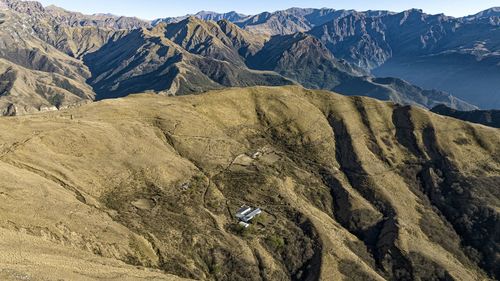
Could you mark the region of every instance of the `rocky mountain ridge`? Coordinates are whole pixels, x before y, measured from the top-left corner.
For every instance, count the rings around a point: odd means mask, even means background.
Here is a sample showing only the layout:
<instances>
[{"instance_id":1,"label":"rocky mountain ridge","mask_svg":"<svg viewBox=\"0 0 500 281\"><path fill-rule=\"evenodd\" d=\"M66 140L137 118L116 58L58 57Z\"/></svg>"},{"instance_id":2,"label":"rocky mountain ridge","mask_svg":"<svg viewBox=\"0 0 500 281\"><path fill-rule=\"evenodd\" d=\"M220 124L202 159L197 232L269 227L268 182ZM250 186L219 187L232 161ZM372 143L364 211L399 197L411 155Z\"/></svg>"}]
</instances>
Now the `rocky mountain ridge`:
<instances>
[{"instance_id":1,"label":"rocky mountain ridge","mask_svg":"<svg viewBox=\"0 0 500 281\"><path fill-rule=\"evenodd\" d=\"M334 90L350 95L366 95L387 100L430 107L441 103L467 110L475 108L445 93L427 91L408 85L400 88L406 82L380 84L363 70L333 56L316 38L302 34L269 36L248 31L226 20L206 21L191 17L170 24L162 23L152 27L133 18L123 18L106 15L87 16L53 7L45 8L35 2L21 2L13 0L6 0L7 9L2 37L5 45L0 47L0 56L10 62L32 71L55 72L67 78L63 90L42 91L46 89L62 89L54 79L38 79L48 84L33 83L15 84L23 89L15 91L8 87L3 87L2 110L5 114L35 112L44 108L57 108L91 100L124 96L129 94L148 91L169 95L196 93L225 87L263 85L286 85L297 83L313 88ZM280 64L263 65L256 60L275 53ZM5 73L3 83L9 85L18 76ZM309 13L320 15L324 12L309 11ZM303 75L297 70L306 67ZM270 49L280 50L278 55ZM302 10L294 10L298 15Z\"/></svg>"},{"instance_id":2,"label":"rocky mountain ridge","mask_svg":"<svg viewBox=\"0 0 500 281\"><path fill-rule=\"evenodd\" d=\"M229 19L244 29L264 34L275 35L287 35L299 32L306 32L320 39L337 58L345 60L380 78L389 77L400 78L425 89L434 89L450 93L457 97L486 109L500 107L500 96L497 90L500 86L499 64L500 60L500 21L497 6L470 16L459 18L450 17L442 14L430 15L416 8L398 13L383 11L371 11L361 12L350 10L318 9L306 9L296 8L240 18ZM223 18L223 13L210 15ZM207 18L207 14L194 16Z\"/></svg>"}]
</instances>

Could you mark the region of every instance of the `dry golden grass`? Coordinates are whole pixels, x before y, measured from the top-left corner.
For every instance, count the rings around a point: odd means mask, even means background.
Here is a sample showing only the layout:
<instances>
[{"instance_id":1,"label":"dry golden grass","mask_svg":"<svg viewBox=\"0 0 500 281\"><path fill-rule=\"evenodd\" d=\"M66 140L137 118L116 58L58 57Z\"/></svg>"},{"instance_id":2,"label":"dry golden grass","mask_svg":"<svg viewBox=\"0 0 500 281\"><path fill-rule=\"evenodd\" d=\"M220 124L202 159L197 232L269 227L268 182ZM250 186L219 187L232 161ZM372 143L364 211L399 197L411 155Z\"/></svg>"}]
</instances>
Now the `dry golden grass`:
<instances>
[{"instance_id":1,"label":"dry golden grass","mask_svg":"<svg viewBox=\"0 0 500 281\"><path fill-rule=\"evenodd\" d=\"M248 280L301 278L308 280L390 279L401 273L424 278L426 274L447 274L458 281L485 278L486 274L465 252L458 242L468 236L456 232L445 219L447 210L439 199L429 195L426 188L445 189L444 182L420 175L436 173L450 181L480 178L491 180L479 190L470 189L474 202L498 215L499 202L493 187L500 179L500 131L435 115L419 108L408 108L359 97L346 97L323 91L311 91L292 86L239 88L211 92L203 95L169 98L146 94L99 102L72 109L38 115L0 119L0 199L1 268L0 277L13 278L20 274L44 280L53 272L62 278L118 280L122 276L132 279L170 279L164 272L194 279ZM246 233L235 232L233 213L242 203L258 206L265 210L262 220ZM443 232L444 245L421 224L424 220ZM374 242L367 241L371 229L379 229ZM269 242L277 239L285 243L286 251ZM427 273L418 270L419 265L432 266ZM260 157L251 158L259 150Z\"/></svg>"}]
</instances>

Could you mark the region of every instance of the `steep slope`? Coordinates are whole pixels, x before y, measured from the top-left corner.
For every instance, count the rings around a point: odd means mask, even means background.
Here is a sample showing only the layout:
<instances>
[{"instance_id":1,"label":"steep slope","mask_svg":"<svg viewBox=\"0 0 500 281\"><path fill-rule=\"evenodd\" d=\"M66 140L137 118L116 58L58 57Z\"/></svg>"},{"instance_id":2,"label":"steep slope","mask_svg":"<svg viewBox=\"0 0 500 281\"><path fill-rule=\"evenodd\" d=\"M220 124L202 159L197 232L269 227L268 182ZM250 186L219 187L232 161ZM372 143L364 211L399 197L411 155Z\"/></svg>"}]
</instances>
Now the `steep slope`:
<instances>
[{"instance_id":1,"label":"steep slope","mask_svg":"<svg viewBox=\"0 0 500 281\"><path fill-rule=\"evenodd\" d=\"M500 7L492 7L492 8L482 11L474 15L469 16L465 17L465 19L470 20L474 20L478 19L496 17L500 17Z\"/></svg>"},{"instance_id":2,"label":"steep slope","mask_svg":"<svg viewBox=\"0 0 500 281\"><path fill-rule=\"evenodd\" d=\"M129 33L131 29L141 26L149 26L146 22L131 18L117 17L109 15L95 15L89 16L64 10L52 6L45 9L40 3L32 1L1 0L0 29L0 61L1 66L0 81L2 85L0 100L0 113L7 114L23 114L75 105L93 100L95 95L92 89L85 81L92 76L89 69L80 59L85 55L98 50L106 43L117 40Z\"/></svg>"},{"instance_id":3,"label":"steep slope","mask_svg":"<svg viewBox=\"0 0 500 281\"><path fill-rule=\"evenodd\" d=\"M93 99L95 94L85 81L90 75L88 68L80 61L60 51L37 36L34 26L43 26L44 22L39 22L25 14L21 14L7 9L2 11L2 22L0 30L0 84L2 85L0 95L0 112L11 114L15 112L18 114L31 113L54 106L60 107Z\"/></svg>"},{"instance_id":4,"label":"steep slope","mask_svg":"<svg viewBox=\"0 0 500 281\"><path fill-rule=\"evenodd\" d=\"M216 23L203 21L194 17L190 17L177 23L167 25L159 24L155 29L165 29L164 35L191 53L222 60L236 64L246 64L252 69L274 71L288 78L292 79L309 88L334 90L347 95L363 95L385 100L391 100L399 103L418 105L430 108L441 103L463 110L472 110L474 107L448 94L437 91L421 89L399 79L376 79L371 77L361 68L349 65L346 61L339 61L317 40L302 33L282 36L274 36L266 42L264 37L248 32L225 20ZM294 13L312 21L322 14L328 14L327 10L314 10L290 9L287 13Z\"/></svg>"},{"instance_id":5,"label":"steep slope","mask_svg":"<svg viewBox=\"0 0 500 281\"><path fill-rule=\"evenodd\" d=\"M392 49L385 40L385 34L380 17L369 17L361 13L354 13L314 28L308 33L320 39L332 53L354 64L367 69L371 69L384 63L392 54Z\"/></svg>"},{"instance_id":6,"label":"steep slope","mask_svg":"<svg viewBox=\"0 0 500 281\"><path fill-rule=\"evenodd\" d=\"M45 18L45 19L49 18L55 22L72 27L78 27L89 26L105 28L120 29L132 29L151 26L147 21L146 21L131 17L122 17L106 14L85 15L81 13L68 11L59 7L53 6L44 7L40 2L33 1L11 0L0 0L1 5L7 9L7 8L19 13L25 14L38 19Z\"/></svg>"},{"instance_id":7,"label":"steep slope","mask_svg":"<svg viewBox=\"0 0 500 281\"><path fill-rule=\"evenodd\" d=\"M72 57L80 60L87 54L97 51L104 45L111 41L116 41L130 32L129 30L118 30L107 28L101 28L89 26L81 27L71 27L63 25L57 25L54 27L50 27L47 29L37 30L37 36L60 51Z\"/></svg>"},{"instance_id":8,"label":"steep slope","mask_svg":"<svg viewBox=\"0 0 500 281\"><path fill-rule=\"evenodd\" d=\"M180 22L166 25L164 24L157 25L154 30L161 32L168 38L180 46L188 52L206 57L229 62L238 65L244 65L243 59L240 55L244 56L248 53L254 53L264 45L266 37L249 33L241 29L225 20L217 22L200 20L195 17L190 17Z\"/></svg>"},{"instance_id":9,"label":"steep slope","mask_svg":"<svg viewBox=\"0 0 500 281\"><path fill-rule=\"evenodd\" d=\"M40 22L24 14L17 13L10 10L5 10L1 13L4 13L2 27L0 30L0 57L22 66L30 69L48 72L52 72L67 76L71 78L86 78L89 74L88 69L78 60L66 55L38 37L36 33L35 27L51 28L48 26L44 26L44 22Z\"/></svg>"},{"instance_id":10,"label":"steep slope","mask_svg":"<svg viewBox=\"0 0 500 281\"><path fill-rule=\"evenodd\" d=\"M125 34L129 30L141 27L146 27L150 25L135 18L116 17L111 15L84 15L80 13L72 12L53 6L45 8L38 2L30 1L8 0L2 0L9 12L17 16L19 23L15 23L32 36L50 45L74 58L80 58L85 54L89 52L95 51L110 40L115 40ZM26 33L22 35L26 38Z\"/></svg>"},{"instance_id":11,"label":"steep slope","mask_svg":"<svg viewBox=\"0 0 500 281\"><path fill-rule=\"evenodd\" d=\"M82 101L94 99L95 93L88 94L88 85L92 86L98 99L119 97L134 93L148 91L170 95L196 93L229 86L286 85L293 84L292 80L310 88L334 90L347 95L364 95L400 103L432 107L440 103L461 110L471 110L475 107L443 92L425 90L398 79L371 77L363 68L367 65L353 66L339 56L340 60L330 53L332 45L324 45L325 37L318 40L300 33L274 36L249 32L246 24L234 23L224 19L217 22L201 20L193 16L169 24L159 23L153 28L140 27L148 25L134 18L120 18L109 15L84 15L53 7L44 8L40 3L11 0L1 0L6 13L2 18L4 28L0 32L0 57L24 69L60 74L66 80L71 81L71 87L63 87L69 93L57 94L57 101L64 95L66 101L75 101L72 97L80 97ZM271 18L292 17L306 29L332 19L338 24L333 26L334 31L352 21L362 22L373 17L380 19L395 15L386 12L370 11L362 13L324 9L304 9L295 8L271 14ZM1 111L10 114L16 106L23 109L14 112L32 112L55 102L45 98L53 99L55 89L62 88L54 79L36 79L37 83L28 83L23 86L35 85L39 87L16 92L18 103L14 104L11 99L3 99ZM366 49L361 57L368 65L372 55L380 51L369 44L371 38L366 38ZM368 30L368 26L376 26L372 24L358 25L354 31L345 29L345 36L357 36L359 30ZM216 19L224 16L201 12L198 17ZM276 24L285 29L300 30L278 20ZM3 75L3 84L13 84L8 75ZM381 51L380 62L391 54ZM346 48L353 50L350 39L346 39ZM43 93L41 89L52 89L50 93ZM330 28L323 31L329 35ZM37 93L34 99L31 93Z\"/></svg>"},{"instance_id":12,"label":"steep slope","mask_svg":"<svg viewBox=\"0 0 500 281\"><path fill-rule=\"evenodd\" d=\"M153 26L157 25L161 23L174 23L182 21L192 16L206 21L214 21L227 20L232 22L236 22L240 21L248 16L233 11L226 13L220 13L208 11L201 11L193 15L188 15L177 17L162 18L151 21Z\"/></svg>"},{"instance_id":13,"label":"steep slope","mask_svg":"<svg viewBox=\"0 0 500 281\"><path fill-rule=\"evenodd\" d=\"M254 56L249 58L247 62L251 68L275 71L298 82L308 88L333 90L345 95L358 95L367 96L383 100L390 100L402 104L418 105L424 107L431 108L442 103L452 107L468 111L477 108L448 94L438 91L422 89L399 79L391 78L374 78L365 73L362 69L355 67L344 61L335 59L322 43L312 36L301 33L291 35L275 36L267 42L263 49Z\"/></svg>"},{"instance_id":14,"label":"steep slope","mask_svg":"<svg viewBox=\"0 0 500 281\"><path fill-rule=\"evenodd\" d=\"M186 277L205 280L480 280L489 275L498 278L498 238L495 234L499 224L498 187L500 183L500 134L498 130L436 115L422 109L385 103L367 98L342 96L327 92L306 90L298 87L258 87L242 89L229 89L201 95L166 98L155 95L138 95L116 100L108 100L65 111L33 116L0 119L0 177L0 198L0 235L23 243L10 243L0 252L1 275L44 277L44 265L52 265L52 276L72 269L78 260L100 262L100 274L105 274L111 263L120 268L130 270L124 263L133 265L144 274L157 274L140 269L144 267ZM239 229L233 214L243 204L261 207L264 213L247 230ZM35 245L22 260L22 266L10 263L8 259L26 245ZM74 279L84 279L81 274L90 265L86 262L78 265ZM63 266L53 266L70 252L72 260ZM38 263L48 252L52 258Z\"/></svg>"},{"instance_id":15,"label":"steep slope","mask_svg":"<svg viewBox=\"0 0 500 281\"><path fill-rule=\"evenodd\" d=\"M384 11L373 11L359 12L352 10L338 10L326 8L318 9L304 8L291 8L286 10L269 13L265 12L236 22L236 24L245 29L256 32L273 35L286 35L295 33L308 31L317 26L319 26L328 22L348 16L352 14L356 14L360 13L369 16L376 16L389 14L392 12Z\"/></svg>"},{"instance_id":16,"label":"steep slope","mask_svg":"<svg viewBox=\"0 0 500 281\"><path fill-rule=\"evenodd\" d=\"M0 59L0 115L15 115L35 113L39 111L54 110L83 103L88 102L94 98L94 93L91 87L81 81L76 80L54 73L32 70L21 67L3 59Z\"/></svg>"},{"instance_id":17,"label":"steep slope","mask_svg":"<svg viewBox=\"0 0 500 281\"><path fill-rule=\"evenodd\" d=\"M170 95L194 93L230 86L279 85L293 84L287 77L309 88L334 90L347 95L362 95L407 104L418 105L429 108L442 103L458 109L467 110L476 108L445 93L424 90L397 79L377 79L370 77L361 69L334 58L318 39L302 33L291 35L275 36L266 42L266 37L248 32L225 20L217 22L201 20L193 16L178 22L169 24L161 23L150 29L136 30L118 40L112 41L97 51L86 56L83 62L90 67L92 78L88 80L98 95L98 99L124 96L128 94L146 91L151 91Z\"/></svg>"},{"instance_id":18,"label":"steep slope","mask_svg":"<svg viewBox=\"0 0 500 281\"><path fill-rule=\"evenodd\" d=\"M463 111L459 111L455 109L450 108L444 105L439 105L431 109L432 112L443 115L452 117L466 121L477 123L492 127L500 128L500 110L483 110Z\"/></svg>"},{"instance_id":19,"label":"steep slope","mask_svg":"<svg viewBox=\"0 0 500 281\"><path fill-rule=\"evenodd\" d=\"M16 85L15 89L5 86L2 92L0 112L6 114L35 112L41 108L52 107L55 102L57 106L65 106L76 100L70 96L82 97L77 102L94 99L95 94L89 92L89 86L85 83L89 80L100 98L122 96L127 94L149 90L171 94L200 92L227 86L279 85L293 84L292 82L274 73L258 72L247 69L241 57L255 53L264 43L265 37L250 34L227 22L215 23L199 21L194 22L192 18L166 29L164 25L147 32L156 33L155 37L170 38L178 43L169 42L160 50L163 43L154 43L141 49L133 49L139 43L149 44L135 35L143 31L136 29L135 34L130 34L134 28L147 25L137 19L121 18L105 15L95 15L89 16L53 7L44 8L40 3L11 0L2 0L3 7L0 52L0 57L5 59L17 69L27 69L33 77L29 83L20 83L21 79L13 80L15 76L3 74L1 83L7 85ZM58 80L65 81L64 92L60 92L61 84L52 79L36 77L50 77L52 73L60 74ZM149 46L161 52L143 59ZM127 49L122 55L111 48L119 45L122 50ZM93 74L81 59L90 54L85 61L93 69ZM136 58L140 61L133 62L125 60L115 61L119 59L132 60ZM149 67L138 69L136 64ZM170 47L171 52L160 53Z\"/></svg>"},{"instance_id":20,"label":"steep slope","mask_svg":"<svg viewBox=\"0 0 500 281\"><path fill-rule=\"evenodd\" d=\"M293 82L273 72L254 71L247 68L231 41L220 28L216 27L219 36L224 36L223 41L196 23L192 23L193 17L173 26L169 26L162 24L150 29L137 29L116 41L111 41L96 52L86 56L84 60L90 68L92 75L88 82L92 85L97 94L98 99L117 97L140 92L149 91L171 95L195 93L231 86L280 85L289 85ZM210 28L214 27L212 23L202 22L208 24Z\"/></svg>"},{"instance_id":21,"label":"steep slope","mask_svg":"<svg viewBox=\"0 0 500 281\"><path fill-rule=\"evenodd\" d=\"M62 24L72 27L80 27L89 26L102 28L117 29L126 29L128 30L151 26L150 22L133 17L116 16L111 14L103 14L85 15L81 13L68 11L56 6L49 6L44 9L48 13L54 18L54 20Z\"/></svg>"},{"instance_id":22,"label":"steep slope","mask_svg":"<svg viewBox=\"0 0 500 281\"><path fill-rule=\"evenodd\" d=\"M242 28L256 33L270 35L286 35L295 33L308 31L314 27L344 16L357 12L353 10L338 10L326 8L319 9L307 8L292 8L273 12L265 12L255 15L250 16L239 14L235 12L223 13L219 13L202 11L196 14L170 18L160 19L155 20L152 24L155 25L162 22L171 23L179 22L191 16L204 20L211 20L216 21L223 20L227 20L234 23ZM364 14L372 16L391 14L387 11L365 11Z\"/></svg>"},{"instance_id":23,"label":"steep slope","mask_svg":"<svg viewBox=\"0 0 500 281\"><path fill-rule=\"evenodd\" d=\"M442 15L429 15L415 9L396 14L372 16L362 13L354 13L313 28L309 33L320 39L334 55L369 70L379 77L398 77L424 88L435 89L448 92L460 98L483 107L500 107L500 97L496 89L500 87L499 69L500 55L500 20L489 12L475 18L453 18Z\"/></svg>"}]
</instances>

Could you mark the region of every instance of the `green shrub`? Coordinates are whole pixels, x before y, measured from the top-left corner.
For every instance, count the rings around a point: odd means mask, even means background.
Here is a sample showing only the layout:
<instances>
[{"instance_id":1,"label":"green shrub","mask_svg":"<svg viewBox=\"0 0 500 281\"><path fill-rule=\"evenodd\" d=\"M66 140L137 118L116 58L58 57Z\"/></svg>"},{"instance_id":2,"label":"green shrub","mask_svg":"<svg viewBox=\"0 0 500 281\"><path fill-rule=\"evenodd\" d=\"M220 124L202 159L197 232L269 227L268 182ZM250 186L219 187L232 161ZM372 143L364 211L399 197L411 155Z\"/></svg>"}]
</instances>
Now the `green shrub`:
<instances>
[{"instance_id":1,"label":"green shrub","mask_svg":"<svg viewBox=\"0 0 500 281\"><path fill-rule=\"evenodd\" d=\"M60 94L55 94L55 95L48 98L49 103L59 108L62 104L64 100L64 96Z\"/></svg>"},{"instance_id":2,"label":"green shrub","mask_svg":"<svg viewBox=\"0 0 500 281\"><path fill-rule=\"evenodd\" d=\"M284 249L285 245L285 243L284 238L275 234L273 234L267 238L267 240L271 247L272 247L275 249L280 250Z\"/></svg>"}]
</instances>

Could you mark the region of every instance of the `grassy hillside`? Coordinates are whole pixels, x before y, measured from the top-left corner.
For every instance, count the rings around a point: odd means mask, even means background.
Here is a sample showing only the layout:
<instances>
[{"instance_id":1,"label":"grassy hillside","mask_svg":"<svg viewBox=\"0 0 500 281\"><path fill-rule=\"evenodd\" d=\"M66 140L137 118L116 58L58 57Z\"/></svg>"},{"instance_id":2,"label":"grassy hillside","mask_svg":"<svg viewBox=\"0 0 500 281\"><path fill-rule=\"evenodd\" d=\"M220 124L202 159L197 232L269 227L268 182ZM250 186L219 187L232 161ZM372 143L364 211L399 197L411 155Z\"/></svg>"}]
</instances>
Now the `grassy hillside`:
<instances>
[{"instance_id":1,"label":"grassy hillside","mask_svg":"<svg viewBox=\"0 0 500 281\"><path fill-rule=\"evenodd\" d=\"M475 280L498 275L498 238L494 235L499 223L500 131L436 115L420 108L399 106L361 97L346 97L322 91L311 91L295 86L226 89L196 96L166 97L144 94L89 104L81 107L33 116L0 118L0 197L0 279L15 279L25 275L41 279L62 276L75 280L102 279L119 280L123 275L132 279L169 280L175 276L206 280ZM233 214L243 203L262 208L263 213L246 231L237 227Z\"/></svg>"}]
</instances>

